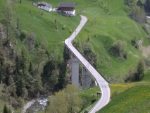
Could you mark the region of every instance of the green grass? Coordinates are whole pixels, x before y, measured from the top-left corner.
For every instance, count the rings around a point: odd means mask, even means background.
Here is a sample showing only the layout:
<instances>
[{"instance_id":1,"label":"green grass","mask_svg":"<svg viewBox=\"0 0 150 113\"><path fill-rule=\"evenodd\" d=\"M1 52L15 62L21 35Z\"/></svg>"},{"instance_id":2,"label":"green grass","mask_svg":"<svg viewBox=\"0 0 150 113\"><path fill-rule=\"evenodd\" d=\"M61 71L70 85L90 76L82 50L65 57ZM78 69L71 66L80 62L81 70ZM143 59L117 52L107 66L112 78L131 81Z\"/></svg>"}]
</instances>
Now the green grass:
<instances>
[{"instance_id":1,"label":"green grass","mask_svg":"<svg viewBox=\"0 0 150 113\"><path fill-rule=\"evenodd\" d=\"M83 110L82 113L86 108L86 110L90 110L92 107L96 102L95 101L92 105L91 101L94 99L97 101L100 97L96 95L98 94L95 94L99 91L100 91L99 87L95 87L93 88L87 89L80 92L79 91L79 96L83 99L84 107L81 109Z\"/></svg>"},{"instance_id":2,"label":"green grass","mask_svg":"<svg viewBox=\"0 0 150 113\"><path fill-rule=\"evenodd\" d=\"M13 17L16 24L17 18L19 18L20 28L20 30L25 30L30 34L31 32L35 33L36 37L36 41L41 44L43 40L45 40L45 42L43 42L46 46L47 48L50 52L54 50L55 50L56 54L62 58L63 54L63 52L64 40L71 35L70 31L72 31L76 28L80 21L80 17L79 16L73 17L67 17L59 15L57 12L46 12L32 5L32 2L29 0L23 0L21 4L20 4L18 0L12 0L14 3L13 7L12 5L13 13ZM58 32L55 28L54 30L54 25L56 19L56 24L58 28ZM62 27L66 25L65 30L62 30ZM58 4L60 2L57 2L57 6ZM43 15L40 14L43 12ZM45 43L46 41L48 43ZM55 2L54 4L56 4Z\"/></svg>"},{"instance_id":3,"label":"green grass","mask_svg":"<svg viewBox=\"0 0 150 113\"><path fill-rule=\"evenodd\" d=\"M87 37L90 36L90 41L88 42L91 46L93 52L97 54L98 63L97 70L111 82L114 83L124 82L124 78L129 70L136 65L139 59L143 58L143 57L140 51L134 48L131 44L131 39L136 38L138 42L141 38L146 39L147 35L143 30L141 26L136 22L127 17L127 13L129 8L124 4L123 0L115 0L111 1L105 0L81 0L83 1L75 0L71 1L77 3L76 10L76 15L81 13L86 16L87 16L88 20L87 24L85 26L81 31L77 37L77 41L80 46L80 51L82 51L81 48L82 43L86 43ZM21 30L27 30L28 33L33 32L36 34L36 39L40 44L44 38L48 43L48 50L51 51L55 50L55 53L62 58L62 54L63 50L64 40L70 36L69 30L75 31L74 30L80 22L80 16L72 17L67 17L57 14L57 12L51 12L49 13L37 8L33 6L30 0L24 0L21 5L17 0L13 0L16 4L13 6L14 16L15 19L20 18L20 24ZM128 56L126 60L121 60L114 57L109 53L109 49L110 49L112 44L118 40L124 41L123 42ZM48 0L44 0L56 7L58 6L59 2L63 2L60 0L54 0L50 1ZM58 28L58 32L54 28L54 24L56 18ZM62 31L62 28L65 24L66 29ZM109 12L105 11L109 8ZM43 12L43 15L40 14ZM68 0L64 0L64 2L66 1Z\"/></svg>"},{"instance_id":4,"label":"green grass","mask_svg":"<svg viewBox=\"0 0 150 113\"><path fill-rule=\"evenodd\" d=\"M143 58L140 51L134 48L131 44L131 40L134 38L138 40L147 38L147 34L143 31L142 27L136 22L128 18L127 14L124 10L124 9L128 9L123 2L123 0L116 0L110 1L109 5L108 6L108 1L102 0L98 0L96 4L92 3L90 7L86 7L83 14L87 16L88 18L88 22L82 31L77 38L76 42L78 42L80 46L81 47L79 47L81 51L82 43L88 43L92 46L92 50L97 54L98 58L98 71L107 78L111 82L115 83L124 82L124 78L130 68L134 67L137 63L139 59ZM110 49L113 43L118 40L124 41L123 42L125 46L125 52L126 50L128 56L126 60L121 60L112 56L109 52ZM110 12L106 13L105 9L108 8ZM88 36L90 37L90 41L86 42ZM101 4L103 1L103 5Z\"/></svg>"},{"instance_id":5,"label":"green grass","mask_svg":"<svg viewBox=\"0 0 150 113\"><path fill-rule=\"evenodd\" d=\"M134 48L131 44L131 39L136 38L137 41L141 39L145 40L148 36L143 30L141 25L127 17L127 13L129 9L123 2L123 0L106 0L72 0L71 2L77 3L76 12L78 15L80 12L88 18L88 22L79 34L76 41L78 42L81 50L82 43L88 43L86 42L88 35L90 38L89 45L91 45L93 51L98 57L98 64L97 68L100 73L111 82L116 83L124 82L124 78L128 71L137 64L138 60L143 57L140 51ZM36 34L36 38L37 42L41 43L44 38L48 43L48 47L47 47L49 51L55 50L61 59L63 51L64 40L70 36L69 30L71 29L72 31L76 28L80 21L80 16L72 17L68 17L62 16L54 12L45 12L37 8L32 5L30 0L23 0L21 5L17 0L11 0L15 3L12 7L13 11L13 18L16 20L18 17L20 20L20 26L21 30L27 30L28 33L33 32ZM150 93L148 83L145 85L143 85L145 81L149 81L150 77L149 78L150 73L147 73L144 78L140 85L135 86L136 83L130 84L114 84L110 85L111 89L111 95L112 99L108 105L99 112L106 113L131 113L140 113L143 109L145 113L150 109L148 108L150 100ZM127 60L121 60L114 57L108 52L111 46L117 39L123 41L128 56ZM98 99L95 92L100 91L98 87L82 91L79 95L84 99L85 103L85 107L82 109L90 109L91 105L91 100L94 98ZM57 7L61 0L44 0L53 5L53 7ZM4 7L1 4L5 4L7 0L0 0L0 1L0 8ZM54 28L54 26L55 18L57 22L58 30L57 32ZM2 106L4 102L0 101L1 105L0 110L2 110ZM62 31L62 28L65 24L66 29ZM0 12L0 18L3 16ZM109 8L109 12L105 11ZM63 0L64 2L69 0ZM43 12L43 15L40 14Z\"/></svg>"},{"instance_id":6,"label":"green grass","mask_svg":"<svg viewBox=\"0 0 150 113\"><path fill-rule=\"evenodd\" d=\"M142 82L150 82L150 69L147 73L146 71L146 75L145 73L143 80L142 78Z\"/></svg>"},{"instance_id":7,"label":"green grass","mask_svg":"<svg viewBox=\"0 0 150 113\"><path fill-rule=\"evenodd\" d=\"M141 85L135 85L134 87L130 88L119 94L111 100L109 104L97 113L146 113L150 112L150 106L149 108L150 102L150 84L146 85L139 84Z\"/></svg>"}]
</instances>

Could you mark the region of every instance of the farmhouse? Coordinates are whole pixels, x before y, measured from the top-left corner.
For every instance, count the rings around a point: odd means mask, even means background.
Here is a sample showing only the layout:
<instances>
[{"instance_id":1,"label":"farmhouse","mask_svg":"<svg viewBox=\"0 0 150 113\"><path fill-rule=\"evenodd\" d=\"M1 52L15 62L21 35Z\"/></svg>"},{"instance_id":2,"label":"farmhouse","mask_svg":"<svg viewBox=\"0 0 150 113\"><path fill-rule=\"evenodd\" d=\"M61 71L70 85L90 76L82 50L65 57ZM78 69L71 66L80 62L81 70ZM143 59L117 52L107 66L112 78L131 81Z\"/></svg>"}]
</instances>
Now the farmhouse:
<instances>
[{"instance_id":1,"label":"farmhouse","mask_svg":"<svg viewBox=\"0 0 150 113\"><path fill-rule=\"evenodd\" d=\"M75 15L75 8L76 4L74 3L61 2L58 7L58 12L59 12L68 16L72 16Z\"/></svg>"},{"instance_id":2,"label":"farmhouse","mask_svg":"<svg viewBox=\"0 0 150 113\"><path fill-rule=\"evenodd\" d=\"M52 5L45 2L38 2L37 7L46 11L50 12L52 9Z\"/></svg>"}]
</instances>

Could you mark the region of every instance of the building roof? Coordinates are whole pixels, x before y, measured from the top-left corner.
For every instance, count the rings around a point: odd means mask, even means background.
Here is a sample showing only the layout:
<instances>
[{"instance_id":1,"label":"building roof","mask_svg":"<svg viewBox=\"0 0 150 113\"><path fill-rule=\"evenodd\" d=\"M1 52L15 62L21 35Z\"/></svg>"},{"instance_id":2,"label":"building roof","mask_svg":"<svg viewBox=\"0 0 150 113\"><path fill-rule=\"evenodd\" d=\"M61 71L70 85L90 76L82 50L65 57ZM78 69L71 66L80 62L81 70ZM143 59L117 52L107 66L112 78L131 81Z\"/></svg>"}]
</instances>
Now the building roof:
<instances>
[{"instance_id":1,"label":"building roof","mask_svg":"<svg viewBox=\"0 0 150 113\"><path fill-rule=\"evenodd\" d=\"M63 7L70 7L75 8L76 3L63 2L60 3L58 8Z\"/></svg>"},{"instance_id":2,"label":"building roof","mask_svg":"<svg viewBox=\"0 0 150 113\"><path fill-rule=\"evenodd\" d=\"M52 7L52 5L45 2L38 2L37 6L45 6Z\"/></svg>"}]
</instances>

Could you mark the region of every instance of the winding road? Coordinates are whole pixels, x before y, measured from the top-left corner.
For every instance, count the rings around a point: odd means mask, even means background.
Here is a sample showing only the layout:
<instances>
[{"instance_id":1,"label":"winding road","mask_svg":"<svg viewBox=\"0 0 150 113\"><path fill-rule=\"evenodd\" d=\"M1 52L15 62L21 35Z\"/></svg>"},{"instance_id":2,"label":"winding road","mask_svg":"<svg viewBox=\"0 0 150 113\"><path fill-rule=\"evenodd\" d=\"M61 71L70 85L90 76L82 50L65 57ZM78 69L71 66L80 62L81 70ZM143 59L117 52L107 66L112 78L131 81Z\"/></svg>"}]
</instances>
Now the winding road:
<instances>
[{"instance_id":1,"label":"winding road","mask_svg":"<svg viewBox=\"0 0 150 113\"><path fill-rule=\"evenodd\" d=\"M102 77L90 63L82 56L79 52L72 44L73 39L75 38L80 31L87 21L87 18L85 16L81 15L81 20L79 25L78 26L69 38L65 40L65 44L68 49L74 54L85 67L91 74L96 80L101 90L102 97L101 95L101 97L96 104L89 112L90 113L94 113L101 109L102 108L106 105L107 105L110 99L110 90L108 82Z\"/></svg>"}]
</instances>

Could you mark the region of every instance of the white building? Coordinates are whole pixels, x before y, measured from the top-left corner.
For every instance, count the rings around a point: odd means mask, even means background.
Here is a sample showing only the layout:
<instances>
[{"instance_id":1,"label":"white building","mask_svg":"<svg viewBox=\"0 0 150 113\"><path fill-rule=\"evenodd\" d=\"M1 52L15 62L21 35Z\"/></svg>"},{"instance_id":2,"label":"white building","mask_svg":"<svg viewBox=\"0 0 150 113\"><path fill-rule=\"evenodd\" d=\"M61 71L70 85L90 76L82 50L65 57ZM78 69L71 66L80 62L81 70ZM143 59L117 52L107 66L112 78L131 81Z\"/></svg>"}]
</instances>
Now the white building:
<instances>
[{"instance_id":1,"label":"white building","mask_svg":"<svg viewBox=\"0 0 150 113\"><path fill-rule=\"evenodd\" d=\"M74 3L61 2L58 7L58 12L59 12L66 15L71 16L75 15L75 8L76 4Z\"/></svg>"},{"instance_id":2,"label":"white building","mask_svg":"<svg viewBox=\"0 0 150 113\"><path fill-rule=\"evenodd\" d=\"M37 7L46 11L50 12L52 9L52 5L45 2L38 2Z\"/></svg>"}]
</instances>

